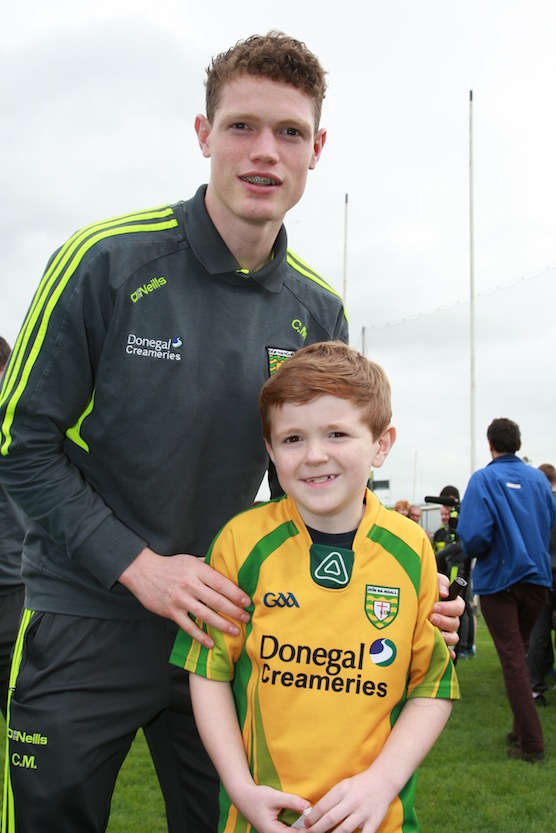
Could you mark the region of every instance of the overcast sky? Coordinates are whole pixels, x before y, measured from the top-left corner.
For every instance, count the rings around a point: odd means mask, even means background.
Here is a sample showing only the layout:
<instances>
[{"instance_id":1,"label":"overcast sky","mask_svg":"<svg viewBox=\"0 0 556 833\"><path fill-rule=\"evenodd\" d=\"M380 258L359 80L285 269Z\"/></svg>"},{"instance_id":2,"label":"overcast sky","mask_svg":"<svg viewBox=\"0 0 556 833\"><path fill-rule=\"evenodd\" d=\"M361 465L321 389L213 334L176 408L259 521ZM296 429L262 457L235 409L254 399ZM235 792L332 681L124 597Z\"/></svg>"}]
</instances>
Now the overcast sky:
<instances>
[{"instance_id":1,"label":"overcast sky","mask_svg":"<svg viewBox=\"0 0 556 833\"><path fill-rule=\"evenodd\" d=\"M552 0L341 0L243 0L202 3L185 0L48 0L29 0L5 8L0 36L0 189L0 234L2 258L0 331L12 344L49 255L78 227L119 213L188 198L210 174L193 132L193 117L204 110L204 69L212 56L243 37L277 28L305 41L327 68L329 87L322 118L329 137L318 168L310 174L306 195L287 220L289 246L343 293L345 276L352 343L382 364L391 378L398 441L378 478L390 479L390 498L420 501L452 482L463 492L472 468L470 366L470 139L472 135L475 301L475 468L489 462L485 431L492 418L506 415L521 424L524 453L536 465L556 461L555 309L556 291L556 3Z\"/></svg>"}]
</instances>

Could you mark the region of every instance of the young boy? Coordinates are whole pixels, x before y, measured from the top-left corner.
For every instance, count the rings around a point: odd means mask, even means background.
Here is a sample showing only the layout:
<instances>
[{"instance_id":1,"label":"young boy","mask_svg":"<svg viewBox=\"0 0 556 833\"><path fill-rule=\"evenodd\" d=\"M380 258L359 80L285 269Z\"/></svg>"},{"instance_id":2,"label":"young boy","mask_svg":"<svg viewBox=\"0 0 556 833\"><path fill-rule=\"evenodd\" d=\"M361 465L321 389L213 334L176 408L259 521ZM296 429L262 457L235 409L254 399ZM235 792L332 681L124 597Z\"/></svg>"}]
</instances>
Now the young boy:
<instances>
[{"instance_id":1,"label":"young boy","mask_svg":"<svg viewBox=\"0 0 556 833\"><path fill-rule=\"evenodd\" d=\"M265 442L286 496L255 507L231 520L216 538L207 557L212 566L245 588L251 599L251 619L238 638L210 629L215 646L209 650L180 632L170 661L191 671L191 695L200 734L222 780L220 831L240 830L277 833L312 806L303 823L315 833L323 833L343 823L342 831L417 831L414 808L415 770L443 729L459 689L447 646L427 617L437 595L435 558L421 526L384 507L366 486L371 468L382 466L396 438L391 424L390 386L382 369L340 341L308 345L287 361L264 385L259 399Z\"/></svg>"}]
</instances>

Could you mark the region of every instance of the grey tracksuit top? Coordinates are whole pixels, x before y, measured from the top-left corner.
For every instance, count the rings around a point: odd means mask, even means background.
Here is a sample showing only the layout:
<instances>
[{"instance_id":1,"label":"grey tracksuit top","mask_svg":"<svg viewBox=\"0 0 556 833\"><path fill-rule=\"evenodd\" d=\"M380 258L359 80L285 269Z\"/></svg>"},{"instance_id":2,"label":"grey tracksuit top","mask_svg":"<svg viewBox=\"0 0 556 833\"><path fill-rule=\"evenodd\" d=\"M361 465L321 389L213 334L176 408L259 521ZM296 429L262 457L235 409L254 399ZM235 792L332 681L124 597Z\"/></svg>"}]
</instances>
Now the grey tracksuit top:
<instances>
[{"instance_id":1,"label":"grey tracksuit top","mask_svg":"<svg viewBox=\"0 0 556 833\"><path fill-rule=\"evenodd\" d=\"M26 604L30 609L109 618L139 618L152 616L116 579L146 545L163 556L189 552L202 557L223 522L252 503L267 465L257 406L258 391L276 363L307 343L348 337L341 299L317 274L288 251L285 228L278 233L271 262L254 274L242 272L206 213L203 186L190 201L108 220L78 231L50 260L14 348L0 391L0 479L31 520L23 551L23 574L27 589Z\"/></svg>"}]
</instances>

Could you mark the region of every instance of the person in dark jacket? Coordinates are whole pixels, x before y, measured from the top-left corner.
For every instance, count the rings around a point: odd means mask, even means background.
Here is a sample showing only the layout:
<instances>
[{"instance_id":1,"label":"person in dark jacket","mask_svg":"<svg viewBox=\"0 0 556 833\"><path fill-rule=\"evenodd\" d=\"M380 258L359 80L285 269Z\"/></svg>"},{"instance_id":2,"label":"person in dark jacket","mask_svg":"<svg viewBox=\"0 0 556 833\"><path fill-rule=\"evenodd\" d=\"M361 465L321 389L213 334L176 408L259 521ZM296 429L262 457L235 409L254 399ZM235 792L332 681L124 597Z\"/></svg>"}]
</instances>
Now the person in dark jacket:
<instances>
[{"instance_id":1,"label":"person in dark jacket","mask_svg":"<svg viewBox=\"0 0 556 833\"><path fill-rule=\"evenodd\" d=\"M527 662L527 649L531 631L539 614L547 602L548 590L552 584L552 578L548 545L550 530L556 520L554 501L548 480L542 472L525 464L515 453L521 448L520 426L506 417L493 420L486 433L492 458L491 463L471 476L463 499L458 522L458 532L468 556L477 559L474 571L474 590L480 598L481 611L494 643L501 664L506 690L514 721L512 731L508 736L510 757L533 763L544 760L544 741L541 724L531 694L531 685Z\"/></svg>"},{"instance_id":2,"label":"person in dark jacket","mask_svg":"<svg viewBox=\"0 0 556 833\"><path fill-rule=\"evenodd\" d=\"M442 524L435 532L432 539L433 549L435 553L439 571L449 577L450 582L458 576L466 581L467 585L462 595L465 602L465 609L460 619L460 626L458 631L459 641L455 649L457 662L462 659L474 658L476 653L475 638L476 629L472 582L472 561L466 554L462 546L457 533L460 499L459 491L456 486L449 485L440 490L440 497L449 501L449 505L440 505L440 512Z\"/></svg>"}]
</instances>

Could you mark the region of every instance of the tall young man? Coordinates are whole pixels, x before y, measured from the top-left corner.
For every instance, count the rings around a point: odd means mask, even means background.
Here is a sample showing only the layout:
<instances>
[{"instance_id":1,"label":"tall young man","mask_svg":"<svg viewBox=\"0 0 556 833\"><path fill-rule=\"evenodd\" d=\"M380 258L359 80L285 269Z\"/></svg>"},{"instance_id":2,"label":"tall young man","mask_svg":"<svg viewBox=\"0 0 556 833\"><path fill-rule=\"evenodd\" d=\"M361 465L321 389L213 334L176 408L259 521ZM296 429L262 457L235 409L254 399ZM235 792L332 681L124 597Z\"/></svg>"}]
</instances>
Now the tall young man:
<instances>
[{"instance_id":1,"label":"tall young man","mask_svg":"<svg viewBox=\"0 0 556 833\"><path fill-rule=\"evenodd\" d=\"M130 214L79 230L51 259L15 346L0 396L0 476L32 521L22 560L26 585L25 649L15 666L10 721L10 770L4 805L4 830L85 833L105 829L115 779L137 729L143 726L165 797L170 832L212 833L216 828L216 776L195 731L185 671L167 666L177 626L210 645L188 614L230 634L238 628L216 611L245 623L247 595L199 559L224 521L253 502L268 462L258 423L257 395L270 370L305 344L348 337L342 301L316 273L288 250L283 215L303 196L307 174L317 163L327 137L319 122L326 78L318 59L301 43L278 32L244 41L213 60L207 74L207 113L194 122L201 150L211 163L210 181L188 202ZM457 629L457 621L440 616L438 626Z\"/></svg>"}]
</instances>

